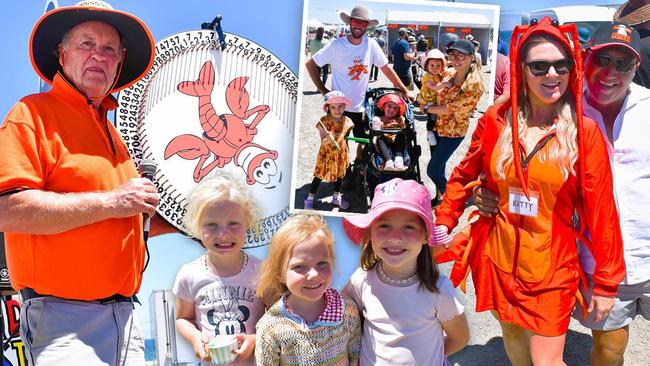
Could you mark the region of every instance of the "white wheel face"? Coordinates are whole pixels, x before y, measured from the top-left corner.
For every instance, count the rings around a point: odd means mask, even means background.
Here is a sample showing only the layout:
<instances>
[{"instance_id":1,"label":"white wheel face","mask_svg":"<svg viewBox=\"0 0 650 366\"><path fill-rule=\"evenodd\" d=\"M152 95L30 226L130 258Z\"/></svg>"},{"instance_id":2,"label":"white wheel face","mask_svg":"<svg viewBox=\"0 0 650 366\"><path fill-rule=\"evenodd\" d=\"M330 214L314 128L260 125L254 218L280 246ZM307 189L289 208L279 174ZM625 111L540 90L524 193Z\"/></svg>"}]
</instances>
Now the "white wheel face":
<instances>
[{"instance_id":1,"label":"white wheel face","mask_svg":"<svg viewBox=\"0 0 650 366\"><path fill-rule=\"evenodd\" d=\"M264 48L249 40L233 34L225 33L225 46L222 51L216 33L204 29L174 34L156 43L156 57L150 72L140 81L119 93L116 115L116 126L137 165L144 159L154 160L157 164L155 183L162 199L157 212L182 231L187 196L201 180L223 170L240 179L260 205L261 231L247 234L246 248L268 244L273 233L289 214L290 185L298 82L296 75L280 60Z\"/></svg>"}]
</instances>

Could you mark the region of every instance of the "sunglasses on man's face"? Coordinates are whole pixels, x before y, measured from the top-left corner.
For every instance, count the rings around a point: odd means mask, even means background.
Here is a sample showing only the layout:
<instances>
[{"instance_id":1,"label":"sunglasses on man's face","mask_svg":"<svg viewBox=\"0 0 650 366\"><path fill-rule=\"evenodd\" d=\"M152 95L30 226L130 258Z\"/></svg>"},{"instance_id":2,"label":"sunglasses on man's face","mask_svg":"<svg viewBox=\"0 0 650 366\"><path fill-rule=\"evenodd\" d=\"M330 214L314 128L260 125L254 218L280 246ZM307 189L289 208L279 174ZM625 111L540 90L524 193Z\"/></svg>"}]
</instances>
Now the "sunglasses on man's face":
<instances>
[{"instance_id":1,"label":"sunglasses on man's face","mask_svg":"<svg viewBox=\"0 0 650 366\"><path fill-rule=\"evenodd\" d=\"M633 70L636 62L624 59L615 58L603 53L593 54L593 59L596 65L600 67L606 68L613 64L617 72L627 73Z\"/></svg>"},{"instance_id":2,"label":"sunglasses on man's face","mask_svg":"<svg viewBox=\"0 0 650 366\"><path fill-rule=\"evenodd\" d=\"M547 75L551 66L552 66L557 74L569 74L573 67L573 60L568 58L564 58L553 62L543 61L541 60L528 62L524 65L528 66L532 74L537 77Z\"/></svg>"},{"instance_id":3,"label":"sunglasses on man's face","mask_svg":"<svg viewBox=\"0 0 650 366\"><path fill-rule=\"evenodd\" d=\"M368 21L352 18L350 20L350 25L354 27L365 28L368 26Z\"/></svg>"}]
</instances>

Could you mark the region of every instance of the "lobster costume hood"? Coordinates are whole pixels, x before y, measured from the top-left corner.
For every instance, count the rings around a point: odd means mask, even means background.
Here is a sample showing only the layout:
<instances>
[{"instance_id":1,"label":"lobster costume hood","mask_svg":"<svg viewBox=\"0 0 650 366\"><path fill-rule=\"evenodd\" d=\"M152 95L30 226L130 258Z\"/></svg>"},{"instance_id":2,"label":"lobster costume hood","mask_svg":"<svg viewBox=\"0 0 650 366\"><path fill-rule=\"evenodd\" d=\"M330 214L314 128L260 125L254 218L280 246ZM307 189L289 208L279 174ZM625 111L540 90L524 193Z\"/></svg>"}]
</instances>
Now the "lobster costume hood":
<instances>
[{"instance_id":1,"label":"lobster costume hood","mask_svg":"<svg viewBox=\"0 0 650 366\"><path fill-rule=\"evenodd\" d=\"M558 21L552 21L549 17L545 17L540 21L532 20L530 25L515 27L512 34L510 48L510 69L511 81L510 88L511 93L510 104L512 112L513 160L515 171L525 195L530 198L527 182L527 175L522 168L521 147L520 139L513 136L518 136L518 112L520 105L519 95L523 77L522 62L522 45L533 36L543 34L551 36L561 44L572 56L574 60L574 67L570 70L569 81L569 87L575 99L576 116L577 120L578 150L578 177L580 182L584 181L585 148L584 141L582 107L582 96L583 88L582 83L583 69L582 56L578 34L575 24L558 25Z\"/></svg>"}]
</instances>

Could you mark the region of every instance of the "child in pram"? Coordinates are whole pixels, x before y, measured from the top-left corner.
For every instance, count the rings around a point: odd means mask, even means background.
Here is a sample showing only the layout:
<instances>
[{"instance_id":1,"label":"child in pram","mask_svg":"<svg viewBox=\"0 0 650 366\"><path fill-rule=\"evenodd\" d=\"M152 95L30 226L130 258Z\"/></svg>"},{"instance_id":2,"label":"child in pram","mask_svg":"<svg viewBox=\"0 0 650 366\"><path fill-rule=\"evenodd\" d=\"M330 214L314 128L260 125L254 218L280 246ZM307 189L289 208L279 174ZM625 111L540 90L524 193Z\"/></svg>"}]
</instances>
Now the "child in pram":
<instances>
[{"instance_id":1,"label":"child in pram","mask_svg":"<svg viewBox=\"0 0 650 366\"><path fill-rule=\"evenodd\" d=\"M406 147L406 138L405 134L385 133L378 137L376 144L378 149L385 161L384 170L389 171L403 171L407 169L404 162L404 151ZM381 123L380 129L399 130L406 128L407 126L403 116L406 108L404 100L396 94L385 94L377 101L377 107L383 111L383 115L379 118ZM377 126L371 126L376 129Z\"/></svg>"}]
</instances>

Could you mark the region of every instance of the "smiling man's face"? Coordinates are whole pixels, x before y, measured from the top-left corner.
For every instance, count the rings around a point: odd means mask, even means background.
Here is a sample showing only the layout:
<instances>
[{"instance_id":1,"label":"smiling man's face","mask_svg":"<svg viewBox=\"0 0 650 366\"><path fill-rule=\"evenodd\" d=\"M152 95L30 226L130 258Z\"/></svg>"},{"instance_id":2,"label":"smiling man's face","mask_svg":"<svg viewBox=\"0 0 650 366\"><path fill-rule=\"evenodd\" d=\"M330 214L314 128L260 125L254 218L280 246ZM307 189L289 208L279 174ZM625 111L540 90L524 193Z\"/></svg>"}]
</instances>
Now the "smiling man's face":
<instances>
[{"instance_id":1,"label":"smiling man's face","mask_svg":"<svg viewBox=\"0 0 650 366\"><path fill-rule=\"evenodd\" d=\"M350 20L350 34L353 38L358 39L362 37L365 33L367 29L368 23L368 21L360 19L352 18Z\"/></svg>"},{"instance_id":2,"label":"smiling man's face","mask_svg":"<svg viewBox=\"0 0 650 366\"><path fill-rule=\"evenodd\" d=\"M637 57L629 50L623 46L608 46L592 52L588 51L585 63L585 79L587 86L587 94L591 102L601 107L605 107L617 105L625 99L628 89L638 67ZM617 63L633 63L634 65L629 71L623 71L617 69ZM606 63L610 64L603 66Z\"/></svg>"}]
</instances>

